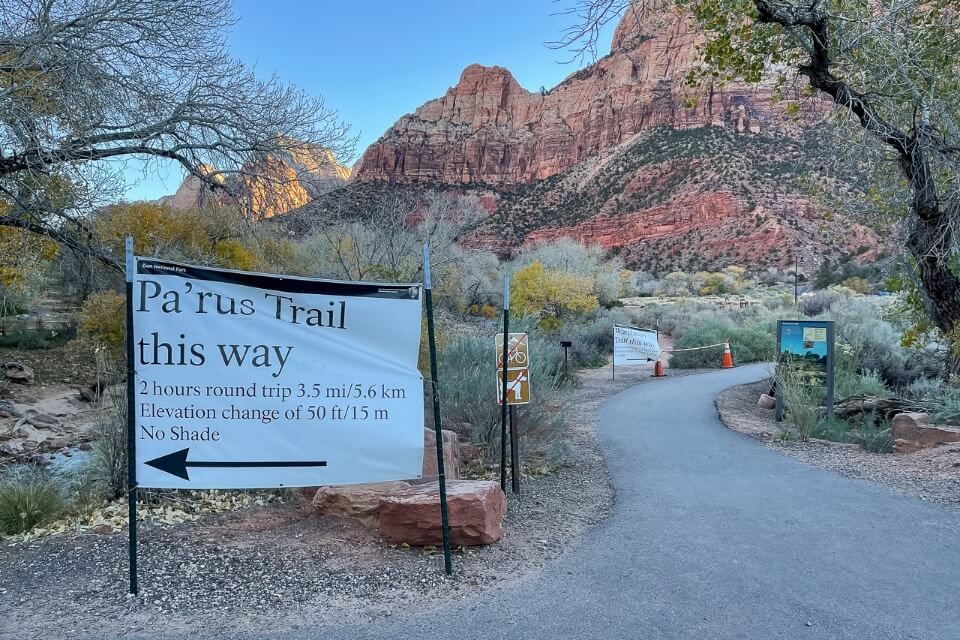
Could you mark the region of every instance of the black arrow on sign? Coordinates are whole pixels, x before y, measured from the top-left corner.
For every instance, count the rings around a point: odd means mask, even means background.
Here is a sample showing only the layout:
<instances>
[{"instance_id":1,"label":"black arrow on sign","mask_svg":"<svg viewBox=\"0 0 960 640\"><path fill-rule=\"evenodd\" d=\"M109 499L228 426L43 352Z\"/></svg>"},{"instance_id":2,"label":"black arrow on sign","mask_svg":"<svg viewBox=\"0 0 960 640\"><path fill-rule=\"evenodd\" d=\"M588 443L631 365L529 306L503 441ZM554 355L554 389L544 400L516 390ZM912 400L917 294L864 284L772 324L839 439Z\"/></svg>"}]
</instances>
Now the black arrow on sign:
<instances>
[{"instance_id":1,"label":"black arrow on sign","mask_svg":"<svg viewBox=\"0 0 960 640\"><path fill-rule=\"evenodd\" d=\"M187 461L189 447L145 462L145 464L185 480L190 480L187 467L224 468L265 468L288 467L327 467L327 461Z\"/></svg>"}]
</instances>

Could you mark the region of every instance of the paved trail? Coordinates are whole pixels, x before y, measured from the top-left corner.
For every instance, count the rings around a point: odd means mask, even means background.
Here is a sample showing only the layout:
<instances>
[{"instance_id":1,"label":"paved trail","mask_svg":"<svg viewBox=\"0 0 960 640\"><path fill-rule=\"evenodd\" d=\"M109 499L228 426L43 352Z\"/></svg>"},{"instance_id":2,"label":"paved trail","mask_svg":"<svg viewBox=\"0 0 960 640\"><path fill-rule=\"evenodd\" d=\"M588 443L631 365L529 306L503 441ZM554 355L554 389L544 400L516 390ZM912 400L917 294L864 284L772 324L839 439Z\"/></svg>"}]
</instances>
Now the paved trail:
<instances>
[{"instance_id":1,"label":"paved trail","mask_svg":"<svg viewBox=\"0 0 960 640\"><path fill-rule=\"evenodd\" d=\"M475 602L373 627L334 627L304 631L290 638L448 639L675 639L716 640L732 638L756 640L844 638L866 640L919 638L937 640L960 639L960 514L798 463L719 425L712 400L721 389L762 378L764 370L756 366L641 385L617 395L602 407L600 432L617 496L613 514L580 544L536 576L500 592L479 597Z\"/></svg>"}]
</instances>

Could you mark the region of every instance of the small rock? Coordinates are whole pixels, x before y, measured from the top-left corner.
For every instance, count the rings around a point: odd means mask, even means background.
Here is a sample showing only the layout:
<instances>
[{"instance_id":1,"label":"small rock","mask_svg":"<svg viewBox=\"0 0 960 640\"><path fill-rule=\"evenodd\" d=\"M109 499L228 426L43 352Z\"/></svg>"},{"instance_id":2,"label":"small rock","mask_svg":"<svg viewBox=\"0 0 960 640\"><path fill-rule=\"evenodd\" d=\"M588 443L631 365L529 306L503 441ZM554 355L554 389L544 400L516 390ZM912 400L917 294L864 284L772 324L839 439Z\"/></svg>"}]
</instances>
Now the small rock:
<instances>
[{"instance_id":1,"label":"small rock","mask_svg":"<svg viewBox=\"0 0 960 640\"><path fill-rule=\"evenodd\" d=\"M767 409L775 409L776 405L776 401L775 398L767 394L761 394L757 404L760 408Z\"/></svg>"},{"instance_id":2,"label":"small rock","mask_svg":"<svg viewBox=\"0 0 960 640\"><path fill-rule=\"evenodd\" d=\"M9 361L4 364L4 373L7 379L20 384L28 384L34 381L34 370L28 366L16 361Z\"/></svg>"}]
</instances>

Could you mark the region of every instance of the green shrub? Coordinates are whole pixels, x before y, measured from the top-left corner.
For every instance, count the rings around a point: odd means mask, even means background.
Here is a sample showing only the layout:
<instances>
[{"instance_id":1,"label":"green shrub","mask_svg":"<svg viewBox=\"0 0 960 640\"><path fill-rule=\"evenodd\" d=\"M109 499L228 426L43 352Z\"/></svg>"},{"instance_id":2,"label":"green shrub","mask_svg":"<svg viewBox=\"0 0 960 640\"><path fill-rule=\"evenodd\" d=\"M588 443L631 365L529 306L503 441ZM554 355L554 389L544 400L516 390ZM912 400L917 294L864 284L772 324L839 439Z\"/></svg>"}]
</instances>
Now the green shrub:
<instances>
[{"instance_id":1,"label":"green shrub","mask_svg":"<svg viewBox=\"0 0 960 640\"><path fill-rule=\"evenodd\" d=\"M921 378L901 389L901 394L930 408L932 420L937 423L956 425L960 424L960 388L948 386L941 380L932 378Z\"/></svg>"},{"instance_id":2,"label":"green shrub","mask_svg":"<svg viewBox=\"0 0 960 640\"><path fill-rule=\"evenodd\" d=\"M496 400L495 348L492 336L464 335L451 340L438 355L438 362L445 427L457 431L461 437L482 446L487 460L493 461L499 458L501 409ZM569 382L563 371L563 357L558 341L527 330L530 337L532 402L518 409L521 447L529 454L554 462L560 462L566 455L566 424L557 390ZM519 331L529 328L522 325L510 327Z\"/></svg>"},{"instance_id":3,"label":"green shrub","mask_svg":"<svg viewBox=\"0 0 960 640\"><path fill-rule=\"evenodd\" d=\"M871 298L846 298L832 305L829 315L835 322L838 366L857 372L875 371L889 388L905 387L916 379L934 377L942 370L942 362L922 350L904 348L901 343L901 332L883 316L884 307Z\"/></svg>"},{"instance_id":4,"label":"green shrub","mask_svg":"<svg viewBox=\"0 0 960 640\"><path fill-rule=\"evenodd\" d=\"M902 394L909 398L921 401L940 397L944 390L944 386L941 380L934 378L921 378L912 382L902 390Z\"/></svg>"},{"instance_id":5,"label":"green shrub","mask_svg":"<svg viewBox=\"0 0 960 640\"><path fill-rule=\"evenodd\" d=\"M891 428L871 419L872 420L865 420L859 429L858 438L858 442L866 449L875 453L892 453L893 449L893 441Z\"/></svg>"},{"instance_id":6,"label":"green shrub","mask_svg":"<svg viewBox=\"0 0 960 640\"><path fill-rule=\"evenodd\" d=\"M834 417L828 417L818 422L812 432L813 437L829 440L834 442L859 444L867 450L876 453L892 453L892 435L889 425L874 415L864 415L852 421L848 421Z\"/></svg>"},{"instance_id":7,"label":"green shrub","mask_svg":"<svg viewBox=\"0 0 960 640\"><path fill-rule=\"evenodd\" d=\"M6 288L0 282L0 317L8 317L17 316L26 313L27 310L22 300L14 296L10 289Z\"/></svg>"},{"instance_id":8,"label":"green shrub","mask_svg":"<svg viewBox=\"0 0 960 640\"><path fill-rule=\"evenodd\" d=\"M738 364L773 360L775 353L775 341L774 332L767 327L748 323L737 324L715 320L708 320L695 326L674 341L674 349L684 349L720 343L729 341L734 362ZM674 368L712 368L721 366L723 352L721 347L689 351L679 351L671 356L670 366Z\"/></svg>"},{"instance_id":9,"label":"green shrub","mask_svg":"<svg viewBox=\"0 0 960 640\"><path fill-rule=\"evenodd\" d=\"M0 347L28 350L50 349L61 346L76 336L76 327L61 330L31 329L21 330L0 336Z\"/></svg>"},{"instance_id":10,"label":"green shrub","mask_svg":"<svg viewBox=\"0 0 960 640\"><path fill-rule=\"evenodd\" d=\"M848 288L858 293L868 295L872 293L872 289L868 281L861 277L850 277L841 282L841 286Z\"/></svg>"},{"instance_id":11,"label":"green shrub","mask_svg":"<svg viewBox=\"0 0 960 640\"><path fill-rule=\"evenodd\" d=\"M25 532L43 523L53 519L63 511L64 503L55 483L48 477L33 473L27 473L5 480L0 486L0 534L13 535Z\"/></svg>"},{"instance_id":12,"label":"green shrub","mask_svg":"<svg viewBox=\"0 0 960 640\"><path fill-rule=\"evenodd\" d=\"M90 296L84 303L80 311L80 328L83 333L93 336L96 341L110 350L115 357L119 357L123 352L126 334L125 315L125 295L112 291L105 291Z\"/></svg>"},{"instance_id":13,"label":"green shrub","mask_svg":"<svg viewBox=\"0 0 960 640\"><path fill-rule=\"evenodd\" d=\"M863 394L873 395L881 397L888 397L892 394L885 385L878 372L874 371L867 371L862 374L837 366L835 373L834 394L837 399L841 399L856 395Z\"/></svg>"},{"instance_id":14,"label":"green shrub","mask_svg":"<svg viewBox=\"0 0 960 640\"><path fill-rule=\"evenodd\" d=\"M70 515L79 515L84 516L92 514L95 510L103 506L109 497L107 485L95 460L76 467L60 470L55 477L61 493L65 498L66 513ZM115 498L121 496L111 496Z\"/></svg>"},{"instance_id":15,"label":"green shrub","mask_svg":"<svg viewBox=\"0 0 960 640\"><path fill-rule=\"evenodd\" d=\"M824 313L830 309L832 305L846 298L841 292L829 289L815 291L802 295L798 300L798 308L801 313L809 317L814 317Z\"/></svg>"},{"instance_id":16,"label":"green shrub","mask_svg":"<svg viewBox=\"0 0 960 640\"><path fill-rule=\"evenodd\" d=\"M960 389L954 388L944 388L941 395L934 399L938 407L932 415L933 421L941 424L960 425Z\"/></svg>"},{"instance_id":17,"label":"green shrub","mask_svg":"<svg viewBox=\"0 0 960 640\"><path fill-rule=\"evenodd\" d=\"M788 434L802 441L806 441L812 436L819 422L821 401L823 393L821 389L807 384L801 372L785 366L780 366L778 372L778 378L777 382L785 404L785 422L789 429Z\"/></svg>"},{"instance_id":18,"label":"green shrub","mask_svg":"<svg viewBox=\"0 0 960 640\"><path fill-rule=\"evenodd\" d=\"M811 434L813 437L840 443L850 443L855 441L850 431L850 424L844 420L831 416L819 421L815 426Z\"/></svg>"},{"instance_id":19,"label":"green shrub","mask_svg":"<svg viewBox=\"0 0 960 640\"><path fill-rule=\"evenodd\" d=\"M125 395L119 393L104 399L104 410L96 413L96 431L97 437L94 448L93 465L93 475L105 486L107 495L112 498L120 498L127 493L127 461L126 408Z\"/></svg>"},{"instance_id":20,"label":"green shrub","mask_svg":"<svg viewBox=\"0 0 960 640\"><path fill-rule=\"evenodd\" d=\"M613 349L613 324L632 324L631 318L622 309L601 309L582 321L567 322L552 335L557 343L561 340L569 340L572 344L569 353L571 368L589 368L603 366Z\"/></svg>"}]
</instances>

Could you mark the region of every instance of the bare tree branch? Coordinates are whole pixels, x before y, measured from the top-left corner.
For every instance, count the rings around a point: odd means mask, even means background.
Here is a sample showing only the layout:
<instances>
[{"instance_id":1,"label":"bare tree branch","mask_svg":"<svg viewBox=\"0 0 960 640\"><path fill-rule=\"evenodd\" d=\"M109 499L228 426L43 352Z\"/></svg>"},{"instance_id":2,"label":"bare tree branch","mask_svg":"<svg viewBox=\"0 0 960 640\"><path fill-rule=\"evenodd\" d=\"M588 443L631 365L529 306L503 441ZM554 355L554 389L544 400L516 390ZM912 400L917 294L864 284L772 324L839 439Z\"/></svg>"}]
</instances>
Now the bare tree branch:
<instances>
[{"instance_id":1,"label":"bare tree branch","mask_svg":"<svg viewBox=\"0 0 960 640\"><path fill-rule=\"evenodd\" d=\"M312 97L272 76L262 77L228 54L225 31L234 21L230 0L46 0L42 2L0 0L0 186L6 194L16 193L21 203L43 200L62 205L33 208L21 206L18 215L0 217L0 225L26 226L51 237L62 237L63 229L108 201L102 195L123 191L116 172L102 171L103 164L131 158L173 161L211 188L238 191L249 177L270 183L294 180L298 177L269 171L269 158L285 158L294 154L314 171L352 154L355 138L320 97ZM61 190L74 192L85 197L44 198L53 179Z\"/></svg>"}]
</instances>

